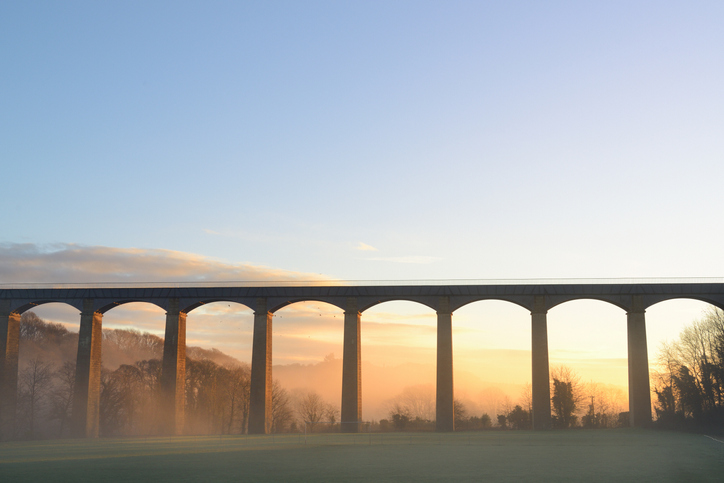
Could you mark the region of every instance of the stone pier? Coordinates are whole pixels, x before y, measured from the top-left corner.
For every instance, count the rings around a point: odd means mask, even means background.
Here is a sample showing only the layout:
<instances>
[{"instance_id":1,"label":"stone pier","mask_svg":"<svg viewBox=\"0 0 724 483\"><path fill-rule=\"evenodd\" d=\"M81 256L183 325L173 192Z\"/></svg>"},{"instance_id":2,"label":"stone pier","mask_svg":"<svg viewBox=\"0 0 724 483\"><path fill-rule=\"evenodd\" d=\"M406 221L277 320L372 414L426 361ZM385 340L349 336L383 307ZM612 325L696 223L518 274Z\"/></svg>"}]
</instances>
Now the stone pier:
<instances>
[{"instance_id":1,"label":"stone pier","mask_svg":"<svg viewBox=\"0 0 724 483\"><path fill-rule=\"evenodd\" d=\"M266 298L258 298L254 318L250 396L249 421L248 430L250 434L267 434L271 432L272 415L272 313L268 311Z\"/></svg>"},{"instance_id":2,"label":"stone pier","mask_svg":"<svg viewBox=\"0 0 724 483\"><path fill-rule=\"evenodd\" d=\"M628 359L629 403L629 411L630 423L632 427L646 427L652 422L648 360L645 315L641 296L633 296L632 310L627 313Z\"/></svg>"},{"instance_id":3,"label":"stone pier","mask_svg":"<svg viewBox=\"0 0 724 483\"><path fill-rule=\"evenodd\" d=\"M83 301L83 310L81 314L74 392L71 421L71 430L74 437L98 438L99 433L100 386L101 366L102 330L102 314L95 311L94 301L90 298Z\"/></svg>"},{"instance_id":4,"label":"stone pier","mask_svg":"<svg viewBox=\"0 0 724 483\"><path fill-rule=\"evenodd\" d=\"M185 379L186 357L186 313L180 311L179 299L170 299L166 316L166 321L164 342L163 361L160 384L163 420L161 421L163 433L171 435L183 435L185 420Z\"/></svg>"},{"instance_id":5,"label":"stone pier","mask_svg":"<svg viewBox=\"0 0 724 483\"><path fill-rule=\"evenodd\" d=\"M16 422L17 396L19 341L20 315L10 311L10 300L1 300L0 305L0 441L9 440L15 438Z\"/></svg>"},{"instance_id":6,"label":"stone pier","mask_svg":"<svg viewBox=\"0 0 724 483\"><path fill-rule=\"evenodd\" d=\"M532 371L532 419L533 429L538 430L552 429L551 415L550 388L549 362L547 330L547 313L544 296L535 296L534 307L531 313Z\"/></svg>"},{"instance_id":7,"label":"stone pier","mask_svg":"<svg viewBox=\"0 0 724 483\"><path fill-rule=\"evenodd\" d=\"M353 298L348 298L344 315L343 369L342 384L341 423L343 432L360 432L359 423L362 419L361 388L361 316L357 306L357 300Z\"/></svg>"},{"instance_id":8,"label":"stone pier","mask_svg":"<svg viewBox=\"0 0 724 483\"><path fill-rule=\"evenodd\" d=\"M452 315L448 297L440 297L437 313L437 367L436 390L436 431L443 432L454 431L454 402L453 379L452 320Z\"/></svg>"}]
</instances>

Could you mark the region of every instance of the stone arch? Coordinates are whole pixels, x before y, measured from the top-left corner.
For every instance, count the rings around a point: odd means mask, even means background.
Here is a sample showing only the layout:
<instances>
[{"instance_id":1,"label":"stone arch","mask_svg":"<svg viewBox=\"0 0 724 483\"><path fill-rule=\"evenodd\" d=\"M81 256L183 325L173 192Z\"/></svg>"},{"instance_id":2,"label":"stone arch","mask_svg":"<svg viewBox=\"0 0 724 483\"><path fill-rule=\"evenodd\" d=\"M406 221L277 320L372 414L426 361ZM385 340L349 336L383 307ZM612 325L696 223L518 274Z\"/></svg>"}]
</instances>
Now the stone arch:
<instances>
[{"instance_id":1,"label":"stone arch","mask_svg":"<svg viewBox=\"0 0 724 483\"><path fill-rule=\"evenodd\" d=\"M337 300L332 300L321 297L316 298L303 297L293 298L289 300L278 303L267 309L274 314L280 310L295 304L302 303L320 303L332 306L344 311L345 307L340 304Z\"/></svg>"},{"instance_id":2,"label":"stone arch","mask_svg":"<svg viewBox=\"0 0 724 483\"><path fill-rule=\"evenodd\" d=\"M657 353L663 342L676 340L683 329L697 320L701 319L708 307L713 307L721 309L718 305L710 303L699 298L687 297L677 297L659 301L648 306L646 310L648 352L650 364L654 366L657 359Z\"/></svg>"},{"instance_id":3,"label":"stone arch","mask_svg":"<svg viewBox=\"0 0 724 483\"><path fill-rule=\"evenodd\" d=\"M629 405L630 368L629 319L627 307L602 297L578 297L554 305L548 312L548 328L550 353L551 383L561 368L567 367L577 374L580 392L577 413L580 424L593 403L594 410L605 414L603 420L607 427L615 427L618 423L619 414L628 411ZM551 398L555 394L551 390Z\"/></svg>"},{"instance_id":4,"label":"stone arch","mask_svg":"<svg viewBox=\"0 0 724 483\"><path fill-rule=\"evenodd\" d=\"M430 303L423 303L417 299L395 298L366 304L361 316L361 341L363 365L362 384L362 405L365 409L365 419L388 419L387 409L385 401L394 397L409 399L408 403L416 405L416 411L421 418L434 420L436 416L435 390L436 386L436 329L437 321L435 309Z\"/></svg>"},{"instance_id":5,"label":"stone arch","mask_svg":"<svg viewBox=\"0 0 724 483\"><path fill-rule=\"evenodd\" d=\"M343 337L344 310L336 304L323 300L313 299L301 299L286 302L275 306L271 311L274 316L273 336L275 341L274 364L281 362L289 364L295 361L310 361L321 360L328 353L326 349L332 350L336 345L340 346L335 351L335 357L341 357L341 349ZM300 356L292 356L289 351L294 351L299 347L291 347L285 342L280 340L287 339L305 344L313 344L305 350L305 354ZM299 319L307 321L305 323L296 323ZM319 357L312 355L320 351ZM339 343L333 342L337 338Z\"/></svg>"},{"instance_id":6,"label":"stone arch","mask_svg":"<svg viewBox=\"0 0 724 483\"><path fill-rule=\"evenodd\" d=\"M495 421L496 414L503 414L503 408L507 401L513 406L520 404L525 411L532 411L531 366L531 319L530 310L522 304L515 301L498 298L487 298L469 302L457 309L452 317L454 358L455 398L465 406L469 415L487 414ZM465 424L457 414L457 423Z\"/></svg>"},{"instance_id":7,"label":"stone arch","mask_svg":"<svg viewBox=\"0 0 724 483\"><path fill-rule=\"evenodd\" d=\"M645 308L647 310L652 307L669 302L673 302L681 300L689 300L711 305L720 309L724 310L724 301L718 299L714 297L691 295L681 294L683 295L676 295L656 296L658 297L650 296L646 298L644 309Z\"/></svg>"},{"instance_id":8,"label":"stone arch","mask_svg":"<svg viewBox=\"0 0 724 483\"><path fill-rule=\"evenodd\" d=\"M248 432L249 407L254 317L253 308L237 300L220 299L206 299L189 306L180 305L179 317L186 313L185 322L184 373L187 382L184 388L184 403L183 430L184 434L211 434L218 429L210 416L216 414L223 434L243 434ZM235 397L235 404L226 404L221 412L204 403L204 398L198 396L205 391L219 391L208 377L204 377L210 370L229 378L226 388ZM239 364L228 359L212 349L219 351L224 355L234 358ZM175 348L168 344L168 350L171 354ZM196 411L185 411L193 407Z\"/></svg>"},{"instance_id":9,"label":"stone arch","mask_svg":"<svg viewBox=\"0 0 724 483\"><path fill-rule=\"evenodd\" d=\"M14 313L21 315L25 312L32 310L37 307L50 304L62 304L67 306L72 307L80 311L83 309L82 305L82 301L67 300L55 299L48 299L46 300L39 300L30 302L26 302L21 305L13 310Z\"/></svg>"},{"instance_id":10,"label":"stone arch","mask_svg":"<svg viewBox=\"0 0 724 483\"><path fill-rule=\"evenodd\" d=\"M502 297L488 297L484 298L478 298L471 300L467 300L460 304L452 306L453 312L458 311L464 308L477 303L490 301L491 302L501 302L514 305L521 308L526 311L530 313L530 307L524 304L522 301L514 299Z\"/></svg>"},{"instance_id":11,"label":"stone arch","mask_svg":"<svg viewBox=\"0 0 724 483\"><path fill-rule=\"evenodd\" d=\"M364 303L359 309L359 312L363 313L377 306L387 303L404 302L408 302L421 305L435 311L438 309L430 297L422 297L418 298L414 297L392 297L390 298L382 299Z\"/></svg>"},{"instance_id":12,"label":"stone arch","mask_svg":"<svg viewBox=\"0 0 724 483\"><path fill-rule=\"evenodd\" d=\"M546 301L552 301L553 303L548 305L548 311L565 304L580 301L586 301L586 300L606 303L614 306L624 311L624 313L630 310L631 307L625 303L626 301L622 300L620 296L614 297L598 296L587 295L583 296L561 297L546 297Z\"/></svg>"},{"instance_id":13,"label":"stone arch","mask_svg":"<svg viewBox=\"0 0 724 483\"><path fill-rule=\"evenodd\" d=\"M128 304L149 304L157 307L162 310L166 311L166 307L160 304L154 299L126 299L128 300L123 300L111 302L104 305L97 309L96 312L104 315L108 312L116 308L121 307Z\"/></svg>"},{"instance_id":14,"label":"stone arch","mask_svg":"<svg viewBox=\"0 0 724 483\"><path fill-rule=\"evenodd\" d=\"M343 309L328 300L304 298L277 304L270 310L273 314L272 344L274 348L272 356L272 363L274 367L273 379L286 391L298 394L301 399L314 400L310 395L318 395L321 399L321 404L326 406L324 421L340 423L343 375L344 326L345 316ZM275 431L281 428L270 428Z\"/></svg>"},{"instance_id":15,"label":"stone arch","mask_svg":"<svg viewBox=\"0 0 724 483\"><path fill-rule=\"evenodd\" d=\"M225 303L231 304L232 303L240 305L250 310L254 310L253 304L245 301L241 301L235 300L229 298L219 297L220 298L203 299L183 307L181 311L188 314L195 310L196 310L210 304Z\"/></svg>"}]
</instances>

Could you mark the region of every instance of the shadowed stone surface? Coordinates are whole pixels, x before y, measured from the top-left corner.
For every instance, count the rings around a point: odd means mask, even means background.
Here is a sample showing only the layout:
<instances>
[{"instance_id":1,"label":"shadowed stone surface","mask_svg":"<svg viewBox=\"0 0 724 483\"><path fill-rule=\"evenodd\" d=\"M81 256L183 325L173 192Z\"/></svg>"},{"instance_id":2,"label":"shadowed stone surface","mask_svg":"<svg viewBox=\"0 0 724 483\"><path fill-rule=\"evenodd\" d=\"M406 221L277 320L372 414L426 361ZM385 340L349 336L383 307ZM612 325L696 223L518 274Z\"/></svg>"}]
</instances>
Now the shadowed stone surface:
<instances>
[{"instance_id":1,"label":"shadowed stone surface","mask_svg":"<svg viewBox=\"0 0 724 483\"><path fill-rule=\"evenodd\" d=\"M357 308L356 298L348 298L347 305L344 315L343 369L341 416L342 432L359 432L359 423L362 419L361 366L361 315Z\"/></svg>"},{"instance_id":2,"label":"shadowed stone surface","mask_svg":"<svg viewBox=\"0 0 724 483\"><path fill-rule=\"evenodd\" d=\"M71 429L74 436L81 437L97 438L99 433L100 386L101 366L102 322L103 315L95 311L93 300L87 299L84 303L80 325L74 394L71 419Z\"/></svg>"}]
</instances>

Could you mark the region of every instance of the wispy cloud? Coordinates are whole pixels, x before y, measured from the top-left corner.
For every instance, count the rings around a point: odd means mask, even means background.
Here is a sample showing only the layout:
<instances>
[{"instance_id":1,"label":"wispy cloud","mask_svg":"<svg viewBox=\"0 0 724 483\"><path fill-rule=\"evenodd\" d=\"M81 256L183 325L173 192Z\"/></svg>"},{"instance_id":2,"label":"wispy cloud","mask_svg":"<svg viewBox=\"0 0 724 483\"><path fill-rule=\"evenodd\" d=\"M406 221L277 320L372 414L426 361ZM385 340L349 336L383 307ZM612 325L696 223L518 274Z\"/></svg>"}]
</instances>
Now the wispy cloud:
<instances>
[{"instance_id":1,"label":"wispy cloud","mask_svg":"<svg viewBox=\"0 0 724 483\"><path fill-rule=\"evenodd\" d=\"M208 234L215 235L220 235L220 233L216 231L209 229L203 229L203 233L204 232Z\"/></svg>"},{"instance_id":2,"label":"wispy cloud","mask_svg":"<svg viewBox=\"0 0 724 483\"><path fill-rule=\"evenodd\" d=\"M362 242L358 242L360 243L355 247L356 250L365 251L377 251L378 249L370 245L366 244Z\"/></svg>"},{"instance_id":3,"label":"wispy cloud","mask_svg":"<svg viewBox=\"0 0 724 483\"><path fill-rule=\"evenodd\" d=\"M47 246L32 244L0 244L0 283L88 283L111 282L170 282L237 281L322 281L330 278L315 274L284 270L244 263L232 263L196 254L159 249L123 248L61 244Z\"/></svg>"}]
</instances>

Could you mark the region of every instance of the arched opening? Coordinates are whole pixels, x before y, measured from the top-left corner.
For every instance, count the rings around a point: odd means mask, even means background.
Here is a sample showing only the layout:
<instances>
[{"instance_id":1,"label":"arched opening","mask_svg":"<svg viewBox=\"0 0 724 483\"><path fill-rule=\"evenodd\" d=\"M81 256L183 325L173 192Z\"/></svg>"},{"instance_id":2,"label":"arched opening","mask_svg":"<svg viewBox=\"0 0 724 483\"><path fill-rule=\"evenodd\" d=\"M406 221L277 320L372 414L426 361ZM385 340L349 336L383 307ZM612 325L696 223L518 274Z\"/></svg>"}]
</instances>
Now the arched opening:
<instances>
[{"instance_id":1,"label":"arched opening","mask_svg":"<svg viewBox=\"0 0 724 483\"><path fill-rule=\"evenodd\" d=\"M29 360L38 359L45 363L52 365L55 370L69 360L75 361L77 349L77 336L80 319L80 313L78 309L68 304L57 302L53 302L35 306L21 315L21 324L19 362L21 368L25 366Z\"/></svg>"},{"instance_id":2,"label":"arched opening","mask_svg":"<svg viewBox=\"0 0 724 483\"><path fill-rule=\"evenodd\" d=\"M456 410L456 430L473 429L484 429L492 425L511 426L508 417L519 405L522 411L516 411L514 415L522 414L526 417L514 419L515 429L528 429L532 407L531 390L531 316L528 310L511 302L496 300L485 300L468 304L456 310L453 316L453 333L454 367ZM465 409L465 414L459 414L459 408ZM505 420L499 420L498 415L506 416Z\"/></svg>"},{"instance_id":3,"label":"arched opening","mask_svg":"<svg viewBox=\"0 0 724 483\"><path fill-rule=\"evenodd\" d=\"M53 302L38 305L22 313L20 321L20 336L18 352L17 395L15 419L15 430L17 436L24 439L67 437L69 431L75 374L75 364L78 346L78 331L80 316L78 309L67 304Z\"/></svg>"},{"instance_id":4,"label":"arched opening","mask_svg":"<svg viewBox=\"0 0 724 483\"><path fill-rule=\"evenodd\" d=\"M128 302L113 307L102 315L102 340L98 430L100 436L132 436L162 434L165 429L162 423L164 415L170 411L161 404L160 387L163 369L164 336L166 312L163 308L148 302Z\"/></svg>"},{"instance_id":5,"label":"arched opening","mask_svg":"<svg viewBox=\"0 0 724 483\"><path fill-rule=\"evenodd\" d=\"M273 385L272 390L272 432L288 432L305 431L310 432L338 431L341 417L342 367L344 327L344 311L334 305L319 301L298 301L285 306L274 313L272 332L273 341L272 364Z\"/></svg>"},{"instance_id":6,"label":"arched opening","mask_svg":"<svg viewBox=\"0 0 724 483\"><path fill-rule=\"evenodd\" d=\"M622 309L610 303L589 299L569 301L554 307L548 312L548 330L553 426L561 428L580 426L589 427L614 427L628 425L628 374L627 315ZM565 402L570 398L571 405Z\"/></svg>"},{"instance_id":7,"label":"arched opening","mask_svg":"<svg viewBox=\"0 0 724 483\"><path fill-rule=\"evenodd\" d=\"M718 424L716 415L721 413L724 406L724 385L720 376L724 373L724 315L721 310L707 303L691 299L673 299L654 304L646 309L647 339L652 409L652 415L659 425L665 428L692 428L705 426L713 428Z\"/></svg>"},{"instance_id":8,"label":"arched opening","mask_svg":"<svg viewBox=\"0 0 724 483\"><path fill-rule=\"evenodd\" d=\"M376 305L364 311L361 318L362 376L362 403L363 419L367 421L384 421L391 427L382 429L434 430L436 392L436 347L437 317L434 310L419 303L407 301L391 301Z\"/></svg>"},{"instance_id":9,"label":"arched opening","mask_svg":"<svg viewBox=\"0 0 724 483\"><path fill-rule=\"evenodd\" d=\"M163 354L163 347L165 324L165 310L154 304L146 302L129 302L115 307L107 311L103 316L102 366L107 371L114 371L124 364L134 366L143 361L158 360L159 364Z\"/></svg>"},{"instance_id":10,"label":"arched opening","mask_svg":"<svg viewBox=\"0 0 724 483\"><path fill-rule=\"evenodd\" d=\"M242 304L228 301L217 301L204 304L189 311L186 321L186 340L184 434L245 434L248 430L251 360L254 315L252 309Z\"/></svg>"}]
</instances>

